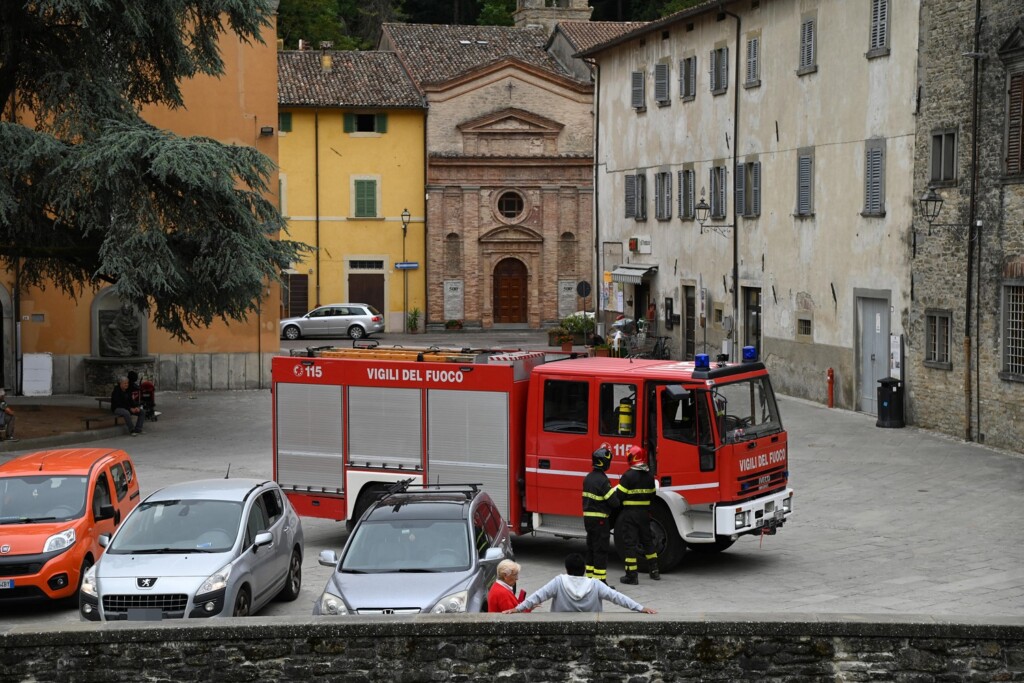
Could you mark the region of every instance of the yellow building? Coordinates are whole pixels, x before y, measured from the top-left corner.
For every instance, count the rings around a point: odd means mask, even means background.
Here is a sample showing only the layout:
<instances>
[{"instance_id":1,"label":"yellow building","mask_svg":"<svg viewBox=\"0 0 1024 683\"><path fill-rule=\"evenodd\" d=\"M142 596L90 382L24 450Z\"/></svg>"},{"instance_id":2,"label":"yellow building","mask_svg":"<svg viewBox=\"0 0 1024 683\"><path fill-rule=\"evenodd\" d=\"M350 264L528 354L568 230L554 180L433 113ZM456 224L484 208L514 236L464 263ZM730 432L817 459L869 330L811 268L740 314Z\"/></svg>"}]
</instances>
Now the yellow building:
<instances>
[{"instance_id":1,"label":"yellow building","mask_svg":"<svg viewBox=\"0 0 1024 683\"><path fill-rule=\"evenodd\" d=\"M290 269L282 299L282 317L301 315L318 305L346 302L371 304L384 313L387 331L422 328L425 307L424 158L425 101L404 72L394 52L283 51L278 54L281 210L288 222L290 239L310 244L316 250Z\"/></svg>"},{"instance_id":2,"label":"yellow building","mask_svg":"<svg viewBox=\"0 0 1024 683\"><path fill-rule=\"evenodd\" d=\"M45 373L38 370L40 361L53 369L48 388L53 393L110 393L110 377L134 369L156 381L158 389L239 389L269 386L269 358L279 350L279 288L268 283L267 296L258 315L251 316L247 322L226 324L217 321L207 329L190 329L194 344L180 343L141 316L126 322L132 330L131 353L107 354L102 331L120 311L120 303L109 286L95 291L87 289L74 301L55 288L19 287L16 271L0 272L0 301L2 374L0 384L14 393L22 393L26 379L33 388ZM153 107L143 110L143 116L152 124L184 136L199 135L215 138L225 143L252 146L277 162L276 16L263 33L264 44L242 42L233 34L221 38L220 46L226 71L221 78L199 77L182 83L185 107L175 111Z\"/></svg>"}]
</instances>

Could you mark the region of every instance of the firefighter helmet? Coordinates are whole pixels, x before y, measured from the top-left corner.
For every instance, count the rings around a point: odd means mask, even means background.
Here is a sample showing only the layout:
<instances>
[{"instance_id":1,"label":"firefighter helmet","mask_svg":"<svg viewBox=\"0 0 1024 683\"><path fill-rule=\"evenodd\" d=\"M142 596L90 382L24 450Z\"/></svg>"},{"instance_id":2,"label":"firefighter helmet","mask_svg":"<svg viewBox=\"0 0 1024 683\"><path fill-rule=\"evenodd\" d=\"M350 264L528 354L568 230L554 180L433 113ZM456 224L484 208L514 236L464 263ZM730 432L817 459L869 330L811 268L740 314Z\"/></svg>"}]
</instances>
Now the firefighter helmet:
<instances>
[{"instance_id":1,"label":"firefighter helmet","mask_svg":"<svg viewBox=\"0 0 1024 683\"><path fill-rule=\"evenodd\" d=\"M635 467L647 465L647 459L646 454L643 448L639 446L631 446L628 451L628 460L630 467Z\"/></svg>"},{"instance_id":2,"label":"firefighter helmet","mask_svg":"<svg viewBox=\"0 0 1024 683\"><path fill-rule=\"evenodd\" d=\"M605 471L610 467L612 456L611 446L606 442L604 442L592 454L592 464L594 468Z\"/></svg>"}]
</instances>

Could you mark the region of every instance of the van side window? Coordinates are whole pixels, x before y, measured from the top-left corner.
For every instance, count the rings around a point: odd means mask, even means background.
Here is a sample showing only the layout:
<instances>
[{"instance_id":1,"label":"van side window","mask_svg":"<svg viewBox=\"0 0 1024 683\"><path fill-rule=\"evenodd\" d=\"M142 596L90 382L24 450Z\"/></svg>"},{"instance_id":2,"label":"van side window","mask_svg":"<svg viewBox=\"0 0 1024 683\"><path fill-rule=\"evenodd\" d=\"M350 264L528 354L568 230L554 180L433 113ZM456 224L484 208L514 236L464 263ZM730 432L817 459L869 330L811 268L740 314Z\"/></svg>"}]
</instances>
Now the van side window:
<instances>
[{"instance_id":1,"label":"van side window","mask_svg":"<svg viewBox=\"0 0 1024 683\"><path fill-rule=\"evenodd\" d=\"M110 469L110 473L114 482L114 486L118 501L122 501L128 491L128 481L120 463L115 463Z\"/></svg>"},{"instance_id":2,"label":"van side window","mask_svg":"<svg viewBox=\"0 0 1024 683\"><path fill-rule=\"evenodd\" d=\"M589 431L588 419L589 411L589 383L559 380L546 380L544 388L544 431L583 434Z\"/></svg>"},{"instance_id":3,"label":"van side window","mask_svg":"<svg viewBox=\"0 0 1024 683\"><path fill-rule=\"evenodd\" d=\"M635 384L622 384L604 383L600 385L599 398L600 434L606 436L633 437L636 433L636 394L637 388Z\"/></svg>"},{"instance_id":4,"label":"van side window","mask_svg":"<svg viewBox=\"0 0 1024 683\"><path fill-rule=\"evenodd\" d=\"M101 472L95 484L93 498L93 513L94 517L98 517L102 506L108 505L112 504L110 489L106 474Z\"/></svg>"}]
</instances>

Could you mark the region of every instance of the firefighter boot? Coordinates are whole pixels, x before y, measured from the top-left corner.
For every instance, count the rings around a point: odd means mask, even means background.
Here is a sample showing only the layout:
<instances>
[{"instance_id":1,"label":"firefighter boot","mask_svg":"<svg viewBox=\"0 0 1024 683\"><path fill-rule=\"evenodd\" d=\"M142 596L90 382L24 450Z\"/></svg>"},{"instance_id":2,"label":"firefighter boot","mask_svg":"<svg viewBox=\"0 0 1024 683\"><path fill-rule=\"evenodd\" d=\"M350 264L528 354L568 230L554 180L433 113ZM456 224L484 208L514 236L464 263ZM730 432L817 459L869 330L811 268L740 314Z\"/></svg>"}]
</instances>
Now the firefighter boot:
<instances>
[{"instance_id":1,"label":"firefighter boot","mask_svg":"<svg viewBox=\"0 0 1024 683\"><path fill-rule=\"evenodd\" d=\"M626 575L620 578L620 583L627 585L638 585L638 575L636 571L627 571Z\"/></svg>"},{"instance_id":2,"label":"firefighter boot","mask_svg":"<svg viewBox=\"0 0 1024 683\"><path fill-rule=\"evenodd\" d=\"M656 581L660 580L660 570L656 565L649 573L650 579Z\"/></svg>"}]
</instances>

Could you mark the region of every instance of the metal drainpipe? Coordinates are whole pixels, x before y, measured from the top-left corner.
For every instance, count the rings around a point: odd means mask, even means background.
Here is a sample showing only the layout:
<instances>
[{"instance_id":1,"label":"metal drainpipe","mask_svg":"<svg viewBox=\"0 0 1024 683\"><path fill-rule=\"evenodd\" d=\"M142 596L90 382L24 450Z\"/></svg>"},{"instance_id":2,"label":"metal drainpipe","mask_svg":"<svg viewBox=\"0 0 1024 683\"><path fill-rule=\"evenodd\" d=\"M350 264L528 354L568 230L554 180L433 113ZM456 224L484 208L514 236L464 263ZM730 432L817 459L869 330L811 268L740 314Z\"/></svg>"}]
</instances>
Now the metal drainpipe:
<instances>
[{"instance_id":1,"label":"metal drainpipe","mask_svg":"<svg viewBox=\"0 0 1024 683\"><path fill-rule=\"evenodd\" d=\"M978 106L980 67L980 33L983 22L981 15L981 0L976 0L973 54L972 91L972 149L969 205L964 332L964 392L965 398L964 431L966 441L973 441L972 419L971 356L972 352L971 321L972 304L971 299L972 287L974 279L974 243L976 239L980 240L980 229L975 225L976 221L977 206ZM979 372L977 348L973 349L975 361L975 375ZM980 395L978 396L978 415L980 423ZM979 267L980 271L980 244L979 246Z\"/></svg>"},{"instance_id":2,"label":"metal drainpipe","mask_svg":"<svg viewBox=\"0 0 1024 683\"><path fill-rule=\"evenodd\" d=\"M740 62L741 20L739 16L725 9L723 4L720 0L719 8L722 13L735 19L736 23L734 70L734 116L732 154L733 179L737 178L739 111L740 69ZM740 346L740 322L738 268L739 240L738 236L740 219L742 207L738 206L736 193L734 188L733 197L734 213L733 236L733 265L732 269L733 289L733 309L735 318L733 328L735 335L733 346L730 350L732 359L736 358L737 350Z\"/></svg>"},{"instance_id":3,"label":"metal drainpipe","mask_svg":"<svg viewBox=\"0 0 1024 683\"><path fill-rule=\"evenodd\" d=\"M594 94L594 137L593 152L594 158L593 169L593 198L592 205L594 236L594 262L595 266L592 293L594 297L594 315L595 335L597 330L600 294L598 288L603 283L601 279L600 224L598 171L599 134L600 126L600 65L594 60L583 60L595 67Z\"/></svg>"},{"instance_id":4,"label":"metal drainpipe","mask_svg":"<svg viewBox=\"0 0 1024 683\"><path fill-rule=\"evenodd\" d=\"M314 171L315 179L315 245L316 249L315 298L315 307L320 307L320 194L319 171L319 109L314 109L314 161L315 167Z\"/></svg>"}]
</instances>

